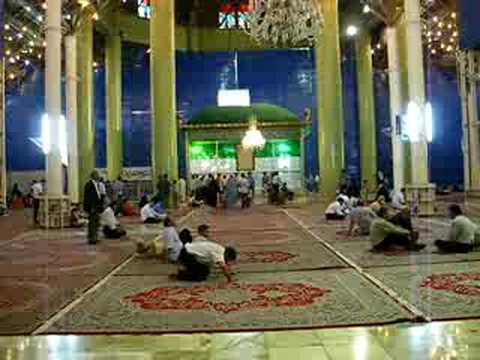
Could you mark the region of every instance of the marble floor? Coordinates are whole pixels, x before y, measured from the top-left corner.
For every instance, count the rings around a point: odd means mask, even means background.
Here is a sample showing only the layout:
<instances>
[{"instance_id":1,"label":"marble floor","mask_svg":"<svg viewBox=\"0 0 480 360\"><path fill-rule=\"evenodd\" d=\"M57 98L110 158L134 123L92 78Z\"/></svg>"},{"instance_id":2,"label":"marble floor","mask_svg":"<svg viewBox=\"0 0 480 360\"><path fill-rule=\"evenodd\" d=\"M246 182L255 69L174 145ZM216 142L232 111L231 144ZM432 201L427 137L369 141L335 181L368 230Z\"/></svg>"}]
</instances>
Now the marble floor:
<instances>
[{"instance_id":1,"label":"marble floor","mask_svg":"<svg viewBox=\"0 0 480 360\"><path fill-rule=\"evenodd\" d=\"M28 337L8 337L0 338L0 359L11 360L17 359L40 360L48 359L63 360L96 360L100 359L129 360L178 360L189 359L204 360L208 359L227 360L283 359L320 360L324 359L341 360L353 359L358 360L391 359L434 359L438 360L455 359L480 359L480 321L453 322L422 324L407 324L365 328L346 328L326 330L238 333L226 333L183 335L145 336L50 336Z\"/></svg>"}]
</instances>

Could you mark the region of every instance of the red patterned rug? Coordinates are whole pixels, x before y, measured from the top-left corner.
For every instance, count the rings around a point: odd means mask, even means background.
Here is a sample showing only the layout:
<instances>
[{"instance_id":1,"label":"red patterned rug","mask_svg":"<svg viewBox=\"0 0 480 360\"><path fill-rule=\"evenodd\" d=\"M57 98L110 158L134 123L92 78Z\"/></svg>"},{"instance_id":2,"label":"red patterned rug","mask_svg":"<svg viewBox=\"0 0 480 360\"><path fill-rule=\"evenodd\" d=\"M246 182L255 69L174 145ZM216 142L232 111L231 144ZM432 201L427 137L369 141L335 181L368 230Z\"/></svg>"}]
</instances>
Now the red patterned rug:
<instances>
[{"instance_id":1,"label":"red patterned rug","mask_svg":"<svg viewBox=\"0 0 480 360\"><path fill-rule=\"evenodd\" d=\"M426 265L420 265L408 267L400 267L369 270L372 274L397 292L402 297L416 306L426 314L436 320L480 318L480 262L471 262L469 263L457 263Z\"/></svg>"},{"instance_id":2,"label":"red patterned rug","mask_svg":"<svg viewBox=\"0 0 480 360\"><path fill-rule=\"evenodd\" d=\"M168 281L166 277L152 276L116 276L100 289L83 300L79 305L53 325L47 332L51 334L62 333L82 334L109 333L150 333L259 330L276 329L319 328L329 326L366 325L407 320L408 316L398 305L352 271L333 270L318 272L293 272L283 273L280 280L278 274L241 274L235 277L235 282L226 286L221 277L215 277L203 284L174 283Z\"/></svg>"}]
</instances>

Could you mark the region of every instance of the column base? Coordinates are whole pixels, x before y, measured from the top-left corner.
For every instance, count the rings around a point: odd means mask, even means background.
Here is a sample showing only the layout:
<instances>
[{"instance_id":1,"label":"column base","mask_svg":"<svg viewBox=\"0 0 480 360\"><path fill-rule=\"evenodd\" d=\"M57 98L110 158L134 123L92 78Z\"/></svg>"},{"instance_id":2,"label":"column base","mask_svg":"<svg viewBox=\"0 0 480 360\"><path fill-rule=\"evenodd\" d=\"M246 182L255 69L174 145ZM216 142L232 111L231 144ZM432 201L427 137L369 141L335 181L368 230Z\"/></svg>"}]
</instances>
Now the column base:
<instances>
[{"instance_id":1,"label":"column base","mask_svg":"<svg viewBox=\"0 0 480 360\"><path fill-rule=\"evenodd\" d=\"M40 198L39 220L41 228L57 229L66 227L70 226L71 202L69 196L49 197L48 196Z\"/></svg>"},{"instance_id":2,"label":"column base","mask_svg":"<svg viewBox=\"0 0 480 360\"><path fill-rule=\"evenodd\" d=\"M480 200L480 189L476 188L478 189L471 189L466 191L466 197L467 199L471 199Z\"/></svg>"},{"instance_id":3,"label":"column base","mask_svg":"<svg viewBox=\"0 0 480 360\"><path fill-rule=\"evenodd\" d=\"M411 207L416 207L417 211L416 212L418 216L435 216L435 204L436 184L411 184L405 186L406 192L406 200Z\"/></svg>"}]
</instances>

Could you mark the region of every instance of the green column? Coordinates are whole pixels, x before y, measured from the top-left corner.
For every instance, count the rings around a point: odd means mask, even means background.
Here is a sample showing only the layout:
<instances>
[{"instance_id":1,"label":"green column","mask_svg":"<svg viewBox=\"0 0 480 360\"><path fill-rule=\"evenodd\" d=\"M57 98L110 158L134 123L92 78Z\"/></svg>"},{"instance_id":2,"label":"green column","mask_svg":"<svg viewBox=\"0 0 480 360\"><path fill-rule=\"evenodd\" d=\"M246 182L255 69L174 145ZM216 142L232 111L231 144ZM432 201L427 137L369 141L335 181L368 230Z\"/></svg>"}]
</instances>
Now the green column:
<instances>
[{"instance_id":1,"label":"green column","mask_svg":"<svg viewBox=\"0 0 480 360\"><path fill-rule=\"evenodd\" d=\"M406 32L406 24L403 17L397 26L398 30L399 60L401 79L402 107L402 114L406 114L408 106L409 91L408 86L408 63L407 59L408 45L408 40ZM411 156L411 145L408 141L403 144L404 168L404 175L405 185L411 183L412 179Z\"/></svg>"},{"instance_id":2,"label":"green column","mask_svg":"<svg viewBox=\"0 0 480 360\"><path fill-rule=\"evenodd\" d=\"M122 42L119 34L111 34L106 37L106 50L105 54L106 74L106 93L107 139L107 171L109 180L114 180L120 176L122 171L123 155L122 146L122 103Z\"/></svg>"},{"instance_id":3,"label":"green column","mask_svg":"<svg viewBox=\"0 0 480 360\"><path fill-rule=\"evenodd\" d=\"M373 76L371 38L369 34L362 34L357 40L356 45L357 67L358 98L359 110L360 132L360 145L361 173L362 181L367 180L372 189L376 186L377 161L376 146L375 107L374 99Z\"/></svg>"},{"instance_id":4,"label":"green column","mask_svg":"<svg viewBox=\"0 0 480 360\"><path fill-rule=\"evenodd\" d=\"M94 104L93 67L93 23L90 21L80 27L77 34L77 44L78 82L78 127L77 132L78 136L79 156L79 170L81 197L83 193L83 188L95 166L95 141Z\"/></svg>"},{"instance_id":5,"label":"green column","mask_svg":"<svg viewBox=\"0 0 480 360\"><path fill-rule=\"evenodd\" d=\"M151 56L150 54L152 129L152 174L154 183L160 174L168 174L170 179L177 179L178 173L177 132L175 70L175 35L174 0L153 0L150 24L150 38Z\"/></svg>"},{"instance_id":6,"label":"green column","mask_svg":"<svg viewBox=\"0 0 480 360\"><path fill-rule=\"evenodd\" d=\"M319 123L318 132L318 141L321 182L321 190L328 196L335 194L344 164L344 147L341 68L340 53L338 0L317 0L322 4L324 15L325 25L318 39L316 53L318 119Z\"/></svg>"}]
</instances>

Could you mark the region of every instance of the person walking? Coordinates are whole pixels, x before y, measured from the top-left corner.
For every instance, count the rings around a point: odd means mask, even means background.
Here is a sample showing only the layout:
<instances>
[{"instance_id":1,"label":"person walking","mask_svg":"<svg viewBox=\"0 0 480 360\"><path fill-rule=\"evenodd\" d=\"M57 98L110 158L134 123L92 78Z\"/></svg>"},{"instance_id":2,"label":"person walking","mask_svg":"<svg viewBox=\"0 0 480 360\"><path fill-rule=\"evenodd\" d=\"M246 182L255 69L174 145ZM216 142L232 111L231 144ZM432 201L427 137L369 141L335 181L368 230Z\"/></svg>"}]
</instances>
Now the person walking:
<instances>
[{"instance_id":1,"label":"person walking","mask_svg":"<svg viewBox=\"0 0 480 360\"><path fill-rule=\"evenodd\" d=\"M43 194L43 187L41 182L36 180L32 183L31 190L31 194L33 201L33 214L34 224L36 225L40 224L38 219L40 203L40 198Z\"/></svg>"},{"instance_id":2,"label":"person walking","mask_svg":"<svg viewBox=\"0 0 480 360\"><path fill-rule=\"evenodd\" d=\"M100 176L95 169L91 174L90 180L85 184L84 191L84 200L83 202L84 210L88 215L88 243L93 245L97 243L98 241L99 216L103 209L103 200L99 185Z\"/></svg>"}]
</instances>

